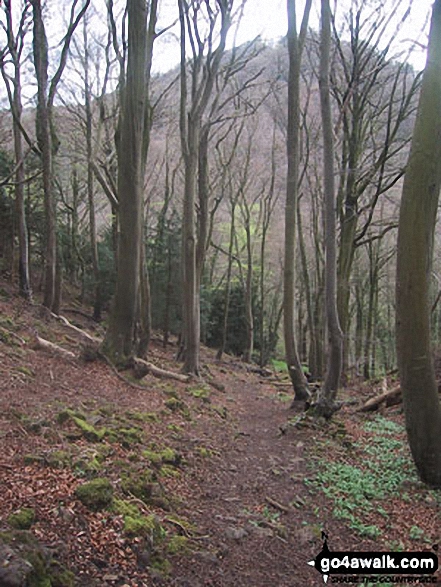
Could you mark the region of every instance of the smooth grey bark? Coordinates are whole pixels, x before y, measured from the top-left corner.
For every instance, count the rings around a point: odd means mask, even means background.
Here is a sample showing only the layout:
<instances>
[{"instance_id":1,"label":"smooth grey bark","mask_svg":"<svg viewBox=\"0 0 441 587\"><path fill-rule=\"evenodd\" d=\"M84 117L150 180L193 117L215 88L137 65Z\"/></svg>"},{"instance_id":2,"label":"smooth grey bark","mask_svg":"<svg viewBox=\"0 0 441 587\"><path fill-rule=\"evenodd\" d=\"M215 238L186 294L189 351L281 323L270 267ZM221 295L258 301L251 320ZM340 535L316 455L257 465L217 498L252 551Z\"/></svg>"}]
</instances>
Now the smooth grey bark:
<instances>
[{"instance_id":1,"label":"smooth grey bark","mask_svg":"<svg viewBox=\"0 0 441 587\"><path fill-rule=\"evenodd\" d=\"M309 399L310 395L298 354L297 345L294 329L295 319L296 271L295 267L296 247L296 222L298 191L299 167L300 99L300 66L311 6L311 0L307 0L299 36L297 32L296 19L296 5L295 0L287 0L288 22L288 52L289 62L288 97L287 154L288 165L287 172L285 222L284 271L283 312L284 335L286 358L289 373L295 395L294 400L305 401Z\"/></svg>"},{"instance_id":2,"label":"smooth grey bark","mask_svg":"<svg viewBox=\"0 0 441 587\"><path fill-rule=\"evenodd\" d=\"M146 0L127 0L128 26L128 46L126 79L121 94L121 111L119 127L119 138L117 146L118 160L118 216L119 224L118 247L118 264L116 290L103 347L104 352L117 364L123 364L134 355L134 338L139 298L142 234L142 209L144 178L143 148L144 144L146 89L147 9Z\"/></svg>"},{"instance_id":3,"label":"smooth grey bark","mask_svg":"<svg viewBox=\"0 0 441 587\"><path fill-rule=\"evenodd\" d=\"M325 304L327 327L329 340L328 347L328 359L325 379L318 403L321 409L332 413L339 386L342 367L342 354L343 338L337 308L337 274L336 231L336 209L334 167L334 144L330 86L331 14L329 0L322 0L321 5L320 73L319 82L323 138L323 156L325 251Z\"/></svg>"},{"instance_id":4,"label":"smooth grey bark","mask_svg":"<svg viewBox=\"0 0 441 587\"><path fill-rule=\"evenodd\" d=\"M433 364L430 331L430 311L429 288L434 236L441 181L441 0L436 0L433 6L427 61L424 73L417 115L413 135L411 150L404 180L399 222L396 294L397 311L396 318L398 363L407 431L410 447L419 475L424 482L436 488L441 488L441 410Z\"/></svg>"}]
</instances>

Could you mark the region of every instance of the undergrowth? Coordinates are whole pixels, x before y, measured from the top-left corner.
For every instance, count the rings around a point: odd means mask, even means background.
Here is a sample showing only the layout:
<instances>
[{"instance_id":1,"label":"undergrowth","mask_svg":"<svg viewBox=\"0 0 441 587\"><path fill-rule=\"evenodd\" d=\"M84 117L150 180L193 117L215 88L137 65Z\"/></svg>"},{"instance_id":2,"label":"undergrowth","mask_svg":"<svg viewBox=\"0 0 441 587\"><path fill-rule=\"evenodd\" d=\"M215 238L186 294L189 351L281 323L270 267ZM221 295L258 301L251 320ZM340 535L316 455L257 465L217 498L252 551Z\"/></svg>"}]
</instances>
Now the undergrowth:
<instances>
[{"instance_id":1,"label":"undergrowth","mask_svg":"<svg viewBox=\"0 0 441 587\"><path fill-rule=\"evenodd\" d=\"M387 513L381 503L397 493L402 485L417 480L404 436L404 427L378 415L375 419L365 422L362 429L369 434L362 440L352 445L355 453L345 455L345 461L329 461L323 453L314 461L314 467L318 469L314 476L305 480L306 485L327 496L333 503L333 517L348 521L349 527L363 536L375 539L381 535L381 530L377 525L367 523L371 514L376 512L387 518ZM321 445L324 453L326 449L326 441Z\"/></svg>"}]
</instances>

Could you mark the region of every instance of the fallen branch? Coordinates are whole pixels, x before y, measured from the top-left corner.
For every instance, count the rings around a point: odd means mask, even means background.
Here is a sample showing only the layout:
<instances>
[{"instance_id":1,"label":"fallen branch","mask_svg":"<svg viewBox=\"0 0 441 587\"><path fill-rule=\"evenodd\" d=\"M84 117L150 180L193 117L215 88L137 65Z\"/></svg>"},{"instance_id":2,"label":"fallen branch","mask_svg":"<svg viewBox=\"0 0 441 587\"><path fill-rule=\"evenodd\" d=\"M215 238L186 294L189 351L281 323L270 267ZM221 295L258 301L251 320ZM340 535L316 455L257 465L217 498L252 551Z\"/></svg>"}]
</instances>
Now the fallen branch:
<instances>
[{"instance_id":1,"label":"fallen branch","mask_svg":"<svg viewBox=\"0 0 441 587\"><path fill-rule=\"evenodd\" d=\"M369 412L377 410L381 404L385 403L387 407L400 403L401 399L401 388L399 385L385 392L368 400L358 411L363 412Z\"/></svg>"},{"instance_id":2,"label":"fallen branch","mask_svg":"<svg viewBox=\"0 0 441 587\"><path fill-rule=\"evenodd\" d=\"M139 370L143 377L149 373L158 378L166 378L176 380L181 382L186 383L190 382L192 376L177 373L162 369L144 360L139 358L134 358L134 364Z\"/></svg>"},{"instance_id":3,"label":"fallen branch","mask_svg":"<svg viewBox=\"0 0 441 587\"><path fill-rule=\"evenodd\" d=\"M34 339L36 347L67 358L71 359L75 359L76 357L74 353L55 344L40 337L37 332L34 332Z\"/></svg>"},{"instance_id":4,"label":"fallen branch","mask_svg":"<svg viewBox=\"0 0 441 587\"><path fill-rule=\"evenodd\" d=\"M51 313L52 316L61 322L67 327L78 334L79 334L85 338L90 342L97 344L101 344L103 339L91 335L85 331L76 326L69 322L69 320L63 316Z\"/></svg>"},{"instance_id":5,"label":"fallen branch","mask_svg":"<svg viewBox=\"0 0 441 587\"><path fill-rule=\"evenodd\" d=\"M266 496L265 499L266 502L273 507L285 513L289 513L292 509L280 503L268 496Z\"/></svg>"}]
</instances>

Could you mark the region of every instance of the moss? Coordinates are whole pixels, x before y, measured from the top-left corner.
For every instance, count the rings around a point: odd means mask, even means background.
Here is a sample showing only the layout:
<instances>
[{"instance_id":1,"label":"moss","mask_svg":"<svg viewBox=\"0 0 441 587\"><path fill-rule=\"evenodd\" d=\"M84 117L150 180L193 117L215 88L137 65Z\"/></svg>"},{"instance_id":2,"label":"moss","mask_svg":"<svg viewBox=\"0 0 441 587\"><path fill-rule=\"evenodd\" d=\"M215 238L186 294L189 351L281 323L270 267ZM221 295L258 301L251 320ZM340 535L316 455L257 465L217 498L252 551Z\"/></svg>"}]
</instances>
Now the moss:
<instances>
[{"instance_id":1,"label":"moss","mask_svg":"<svg viewBox=\"0 0 441 587\"><path fill-rule=\"evenodd\" d=\"M57 416L57 422L62 425L68 421L73 418L77 418L86 421L86 419L85 415L81 412L67 408L59 412Z\"/></svg>"},{"instance_id":2,"label":"moss","mask_svg":"<svg viewBox=\"0 0 441 587\"><path fill-rule=\"evenodd\" d=\"M16 371L30 377L34 377L35 375L35 373L29 368L25 366L19 366L15 368Z\"/></svg>"},{"instance_id":3,"label":"moss","mask_svg":"<svg viewBox=\"0 0 441 587\"><path fill-rule=\"evenodd\" d=\"M190 389L190 393L194 398L201 399L203 402L208 403L211 401L210 398L210 390L206 388L192 388L194 389Z\"/></svg>"},{"instance_id":4,"label":"moss","mask_svg":"<svg viewBox=\"0 0 441 587\"><path fill-rule=\"evenodd\" d=\"M164 577L169 575L172 571L172 565L168 560L157 555L152 560L151 564L151 568Z\"/></svg>"},{"instance_id":5,"label":"moss","mask_svg":"<svg viewBox=\"0 0 441 587\"><path fill-rule=\"evenodd\" d=\"M124 517L124 532L129 536L142 536L147 537L151 540L152 544L157 544L165 537L165 532L158 519L154 514L146 516L139 513L133 516L128 515Z\"/></svg>"},{"instance_id":6,"label":"moss","mask_svg":"<svg viewBox=\"0 0 441 587\"><path fill-rule=\"evenodd\" d=\"M25 465L29 465L37 463L43 463L45 459L42 455L27 454L23 456L23 461Z\"/></svg>"},{"instance_id":7,"label":"moss","mask_svg":"<svg viewBox=\"0 0 441 587\"><path fill-rule=\"evenodd\" d=\"M59 563L49 556L48 552L30 532L24 531L13 530L8 532L0 532L0 541L10 547L22 559L28 562L31 566L26 576L24 584L28 587L74 587L75 583L75 579L74 575Z\"/></svg>"},{"instance_id":8,"label":"moss","mask_svg":"<svg viewBox=\"0 0 441 587\"><path fill-rule=\"evenodd\" d=\"M13 528L20 530L26 530L30 529L34 522L35 518L35 512L33 508L23 508L9 515L7 520L9 525Z\"/></svg>"},{"instance_id":9,"label":"moss","mask_svg":"<svg viewBox=\"0 0 441 587\"><path fill-rule=\"evenodd\" d=\"M67 467L71 465L71 454L67 451L60 450L56 450L49 454L46 460L49 466L56 468L62 468Z\"/></svg>"},{"instance_id":10,"label":"moss","mask_svg":"<svg viewBox=\"0 0 441 587\"><path fill-rule=\"evenodd\" d=\"M24 558L33 566L33 570L28 579L26 584L30 587L52 587L51 581L47 566L47 562L41 551L36 550L34 551L27 552Z\"/></svg>"},{"instance_id":11,"label":"moss","mask_svg":"<svg viewBox=\"0 0 441 587\"><path fill-rule=\"evenodd\" d=\"M168 553L172 555L182 553L189 552L189 542L187 537L183 536L175 535L170 540L167 545L167 549Z\"/></svg>"},{"instance_id":12,"label":"moss","mask_svg":"<svg viewBox=\"0 0 441 587\"><path fill-rule=\"evenodd\" d=\"M85 506L94 511L97 511L105 508L111 505L113 498L113 487L109 480L105 478L97 478L93 480L77 487L75 491L76 496Z\"/></svg>"},{"instance_id":13,"label":"moss","mask_svg":"<svg viewBox=\"0 0 441 587\"><path fill-rule=\"evenodd\" d=\"M228 415L228 411L226 407L222 406L213 406L213 411L219 415L222 419L227 419Z\"/></svg>"},{"instance_id":14,"label":"moss","mask_svg":"<svg viewBox=\"0 0 441 587\"><path fill-rule=\"evenodd\" d=\"M129 448L133 444L138 444L142 442L143 438L143 433L142 429L134 427L128 428L120 428L116 431L116 435L119 440L124 447Z\"/></svg>"},{"instance_id":15,"label":"moss","mask_svg":"<svg viewBox=\"0 0 441 587\"><path fill-rule=\"evenodd\" d=\"M103 470L103 465L98 459L96 455L88 459L86 458L82 458L75 462L74 466L75 470L80 472L87 473L98 473Z\"/></svg>"},{"instance_id":16,"label":"moss","mask_svg":"<svg viewBox=\"0 0 441 587\"><path fill-rule=\"evenodd\" d=\"M75 579L75 575L70 571L65 569L57 563L57 565L53 565L56 567L50 570L51 587L75 587L76 582Z\"/></svg>"},{"instance_id":17,"label":"moss","mask_svg":"<svg viewBox=\"0 0 441 587\"><path fill-rule=\"evenodd\" d=\"M203 447L199 447L198 450L199 455L204 458L211 458L215 453L216 452L211 449L210 449Z\"/></svg>"},{"instance_id":18,"label":"moss","mask_svg":"<svg viewBox=\"0 0 441 587\"><path fill-rule=\"evenodd\" d=\"M155 423L161 421L158 415L154 413L150 412L140 412L133 410L126 411L126 415L129 419L134 420L140 422L151 422Z\"/></svg>"},{"instance_id":19,"label":"moss","mask_svg":"<svg viewBox=\"0 0 441 587\"><path fill-rule=\"evenodd\" d=\"M121 480L121 487L124 493L133 495L147 504L152 496L152 483L155 476L154 472L149 469L145 469L141 473L137 471L130 474L123 474Z\"/></svg>"},{"instance_id":20,"label":"moss","mask_svg":"<svg viewBox=\"0 0 441 587\"><path fill-rule=\"evenodd\" d=\"M173 449L169 447L167 447L159 451L151 450L146 450L142 452L142 455L152 463L155 464L168 464L176 466L180 464L182 459L181 455Z\"/></svg>"},{"instance_id":21,"label":"moss","mask_svg":"<svg viewBox=\"0 0 441 587\"><path fill-rule=\"evenodd\" d=\"M188 419L191 417L189 409L185 402L175 397L171 397L163 403L170 411L176 412L181 412L184 417Z\"/></svg>"},{"instance_id":22,"label":"moss","mask_svg":"<svg viewBox=\"0 0 441 587\"><path fill-rule=\"evenodd\" d=\"M107 428L96 429L93 425L78 417L73 415L72 420L75 424L80 430L85 439L91 442L98 442L102 441L107 432Z\"/></svg>"},{"instance_id":23,"label":"moss","mask_svg":"<svg viewBox=\"0 0 441 587\"><path fill-rule=\"evenodd\" d=\"M134 517L138 516L140 513L139 508L134 504L128 501L115 498L113 501L111 509L112 512L118 515Z\"/></svg>"},{"instance_id":24,"label":"moss","mask_svg":"<svg viewBox=\"0 0 441 587\"><path fill-rule=\"evenodd\" d=\"M180 472L171 466L167 465L163 465L160 469L160 475L164 477L175 478L180 476Z\"/></svg>"}]
</instances>

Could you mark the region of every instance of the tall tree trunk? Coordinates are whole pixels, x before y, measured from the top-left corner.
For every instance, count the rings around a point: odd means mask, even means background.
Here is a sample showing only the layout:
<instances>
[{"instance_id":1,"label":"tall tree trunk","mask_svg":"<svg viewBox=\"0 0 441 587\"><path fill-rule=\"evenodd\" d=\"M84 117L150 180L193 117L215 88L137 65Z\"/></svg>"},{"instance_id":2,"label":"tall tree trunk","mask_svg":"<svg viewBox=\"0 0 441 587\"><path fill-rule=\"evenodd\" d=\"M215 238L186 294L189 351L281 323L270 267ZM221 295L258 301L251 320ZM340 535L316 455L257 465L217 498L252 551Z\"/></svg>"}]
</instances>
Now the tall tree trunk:
<instances>
[{"instance_id":1,"label":"tall tree trunk","mask_svg":"<svg viewBox=\"0 0 441 587\"><path fill-rule=\"evenodd\" d=\"M128 46L127 77L123 87L118 147L118 183L119 219L118 264L116 291L108 327L103 345L104 352L117 364L124 364L134 353L134 334L139 298L140 260L142 241L142 207L144 182L143 173L144 168L143 155L145 122L146 80L146 51L147 11L146 0L127 0L128 22Z\"/></svg>"},{"instance_id":2,"label":"tall tree trunk","mask_svg":"<svg viewBox=\"0 0 441 587\"><path fill-rule=\"evenodd\" d=\"M342 335L337 308L337 292L336 283L337 279L336 264L336 210L334 172L334 142L329 80L330 68L331 24L331 15L329 0L321 0L321 15L322 21L320 51L320 75L319 79L323 137L324 187L324 198L325 210L324 214L325 232L325 300L327 327L329 339L328 362L325 380L319 402L322 409L332 412L339 385L342 366Z\"/></svg>"},{"instance_id":3,"label":"tall tree trunk","mask_svg":"<svg viewBox=\"0 0 441 587\"><path fill-rule=\"evenodd\" d=\"M235 218L236 200L233 196L231 199L231 216L229 240L227 266L226 283L225 287L224 308L222 327L222 335L221 344L218 350L216 358L220 361L226 348L228 329L228 320L231 292L231 282L233 258L233 252L235 233Z\"/></svg>"},{"instance_id":4,"label":"tall tree trunk","mask_svg":"<svg viewBox=\"0 0 441 587\"><path fill-rule=\"evenodd\" d=\"M33 51L37 82L37 105L36 114L37 136L38 145L41 153L44 202L45 228L44 271L45 276L43 305L52 310L54 300L56 283L56 250L57 246L56 229L56 210L55 197L53 191L52 168L52 139L50 119L50 107L48 103L48 44L42 16L41 0L32 0L34 26Z\"/></svg>"},{"instance_id":5,"label":"tall tree trunk","mask_svg":"<svg viewBox=\"0 0 441 587\"><path fill-rule=\"evenodd\" d=\"M407 432L412 454L421 479L428 484L437 488L441 488L441 410L434 370L430 337L430 313L429 290L434 234L441 181L441 0L435 0L429 39L428 57L423 79L411 150L405 175L399 221L397 271L397 352Z\"/></svg>"},{"instance_id":6,"label":"tall tree trunk","mask_svg":"<svg viewBox=\"0 0 441 587\"><path fill-rule=\"evenodd\" d=\"M18 123L14 117L13 127L15 159L17 167L15 178L15 203L16 219L18 230L19 256L18 266L19 282L19 293L28 300L32 300L32 291L30 278L29 251L26 216L25 205L25 171L23 155L22 135ZM21 98L21 90L20 73L16 71L14 86L14 100L17 119L21 120L22 107Z\"/></svg>"},{"instance_id":7,"label":"tall tree trunk","mask_svg":"<svg viewBox=\"0 0 441 587\"><path fill-rule=\"evenodd\" d=\"M26 14L30 8L30 4L24 4L18 31L14 32L12 7L11 0L5 0L4 7L6 22L5 30L7 37L7 44L9 56L13 67L12 83L13 87L11 91L9 78L7 74L5 60L1 59L0 68L5 84L13 117L13 128L14 150L16 170L15 177L15 222L17 229L19 250L18 261L19 294L28 300L32 300L32 292L30 278L29 253L29 243L26 218L25 201L25 170L23 148L23 139L21 131L22 115L21 61L24 47L26 31Z\"/></svg>"},{"instance_id":8,"label":"tall tree trunk","mask_svg":"<svg viewBox=\"0 0 441 587\"><path fill-rule=\"evenodd\" d=\"M250 212L247 206L247 222L245 227L246 235L247 263L247 267L245 285L245 311L246 333L246 344L243 357L244 362L251 364L254 345L254 324L253 301L253 246L251 232L251 219Z\"/></svg>"},{"instance_id":9,"label":"tall tree trunk","mask_svg":"<svg viewBox=\"0 0 441 587\"><path fill-rule=\"evenodd\" d=\"M100 268L97 241L97 235L95 211L94 185L93 158L94 157L92 140L93 124L93 117L91 99L91 91L89 79L89 51L87 29L87 22L85 18L84 23L83 34L85 55L84 56L84 70L85 76L84 80L85 100L86 130L87 175L87 190L89 214L90 246L91 253L94 285L94 302L93 317L98 323L101 319L102 304Z\"/></svg>"},{"instance_id":10,"label":"tall tree trunk","mask_svg":"<svg viewBox=\"0 0 441 587\"><path fill-rule=\"evenodd\" d=\"M288 161L287 178L285 219L284 276L283 317L286 360L295 395L294 400L304 401L308 400L310 396L307 383L299 358L294 330L295 326L295 293L296 273L295 268L296 246L296 221L299 173L299 144L300 122L300 69L302 53L311 4L311 0L307 0L301 29L300 38L297 34L296 21L295 0L287 0L288 22L288 51L289 63L288 98L287 157Z\"/></svg>"}]
</instances>

